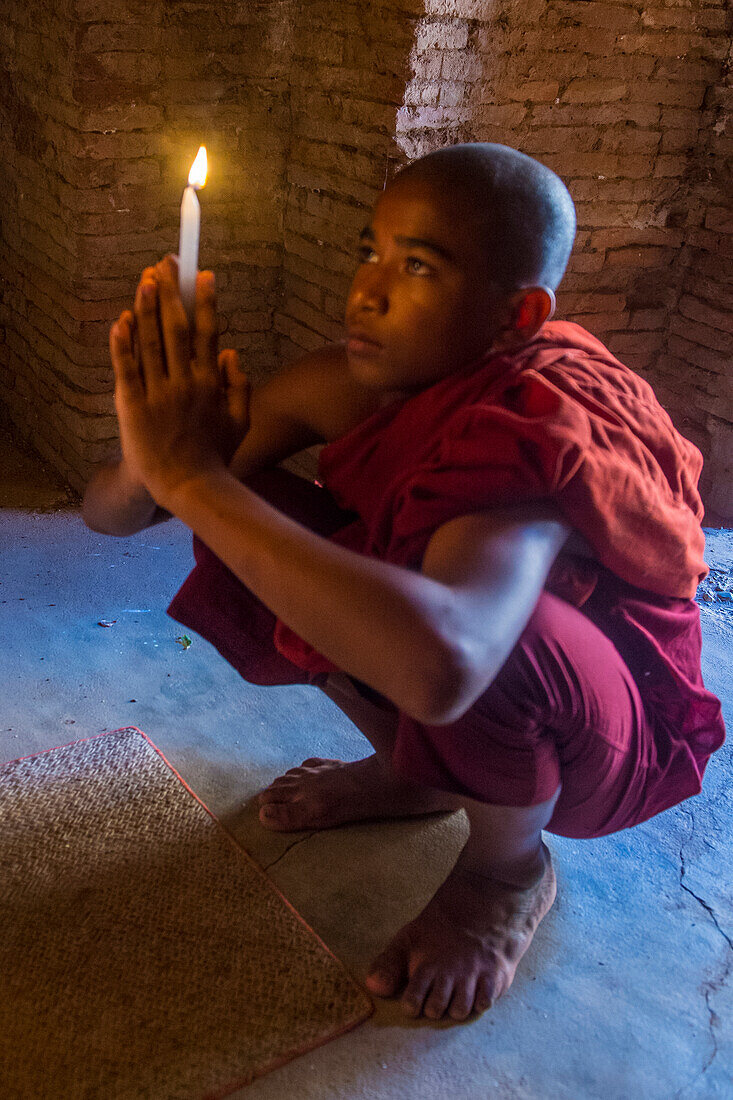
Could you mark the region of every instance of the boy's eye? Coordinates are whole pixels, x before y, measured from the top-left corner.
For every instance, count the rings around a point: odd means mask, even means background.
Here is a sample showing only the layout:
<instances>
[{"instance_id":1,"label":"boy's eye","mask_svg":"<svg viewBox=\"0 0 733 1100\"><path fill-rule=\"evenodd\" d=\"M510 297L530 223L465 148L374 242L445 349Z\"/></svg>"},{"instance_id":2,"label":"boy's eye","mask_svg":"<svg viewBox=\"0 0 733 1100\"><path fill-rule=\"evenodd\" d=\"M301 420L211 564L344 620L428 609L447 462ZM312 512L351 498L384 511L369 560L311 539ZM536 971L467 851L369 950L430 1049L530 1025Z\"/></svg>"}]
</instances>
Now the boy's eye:
<instances>
[{"instance_id":1,"label":"boy's eye","mask_svg":"<svg viewBox=\"0 0 733 1100\"><path fill-rule=\"evenodd\" d=\"M358 255L361 263L375 262L376 258L376 254L373 248L367 244L361 244L358 249Z\"/></svg>"},{"instance_id":2,"label":"boy's eye","mask_svg":"<svg viewBox=\"0 0 733 1100\"><path fill-rule=\"evenodd\" d=\"M406 262L406 266L409 273L416 275L428 275L432 273L432 268L424 261L416 257L407 257Z\"/></svg>"}]
</instances>

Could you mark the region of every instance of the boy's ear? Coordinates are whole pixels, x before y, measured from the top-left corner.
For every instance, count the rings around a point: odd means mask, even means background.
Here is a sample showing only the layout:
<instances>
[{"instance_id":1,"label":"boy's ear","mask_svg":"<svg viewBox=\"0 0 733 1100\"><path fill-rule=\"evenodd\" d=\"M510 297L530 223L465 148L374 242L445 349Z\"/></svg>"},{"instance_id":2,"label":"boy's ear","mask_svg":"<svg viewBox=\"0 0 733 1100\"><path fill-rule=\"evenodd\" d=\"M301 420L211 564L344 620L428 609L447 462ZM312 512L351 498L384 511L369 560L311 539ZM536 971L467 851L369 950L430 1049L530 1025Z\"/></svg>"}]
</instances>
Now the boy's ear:
<instances>
[{"instance_id":1,"label":"boy's ear","mask_svg":"<svg viewBox=\"0 0 733 1100\"><path fill-rule=\"evenodd\" d=\"M494 342L493 350L507 350L524 345L535 336L545 322L554 314L556 302L553 290L545 285L519 289L508 298L506 305L506 320Z\"/></svg>"}]
</instances>

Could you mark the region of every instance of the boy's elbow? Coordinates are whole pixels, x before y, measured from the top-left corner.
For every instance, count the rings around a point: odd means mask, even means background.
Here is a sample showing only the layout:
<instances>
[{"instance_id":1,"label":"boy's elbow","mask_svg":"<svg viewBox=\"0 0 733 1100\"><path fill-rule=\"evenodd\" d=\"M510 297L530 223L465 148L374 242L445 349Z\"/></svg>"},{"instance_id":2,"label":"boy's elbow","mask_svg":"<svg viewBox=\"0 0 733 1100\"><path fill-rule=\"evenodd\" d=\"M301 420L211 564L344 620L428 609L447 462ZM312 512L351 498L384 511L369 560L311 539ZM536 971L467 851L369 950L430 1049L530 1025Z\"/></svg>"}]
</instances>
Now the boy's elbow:
<instances>
[{"instance_id":1,"label":"boy's elbow","mask_svg":"<svg viewBox=\"0 0 733 1100\"><path fill-rule=\"evenodd\" d=\"M470 687L475 683L475 678L467 667L462 655L441 647L432 662L426 662L419 675L412 681L416 688L416 696L410 709L405 708L410 717L425 725L447 725L458 720L469 708L477 697Z\"/></svg>"},{"instance_id":2,"label":"boy's elbow","mask_svg":"<svg viewBox=\"0 0 733 1100\"><path fill-rule=\"evenodd\" d=\"M106 532L101 529L99 521L95 519L94 515L85 498L82 502L81 513L82 520L88 529L96 533L106 534Z\"/></svg>"}]
</instances>

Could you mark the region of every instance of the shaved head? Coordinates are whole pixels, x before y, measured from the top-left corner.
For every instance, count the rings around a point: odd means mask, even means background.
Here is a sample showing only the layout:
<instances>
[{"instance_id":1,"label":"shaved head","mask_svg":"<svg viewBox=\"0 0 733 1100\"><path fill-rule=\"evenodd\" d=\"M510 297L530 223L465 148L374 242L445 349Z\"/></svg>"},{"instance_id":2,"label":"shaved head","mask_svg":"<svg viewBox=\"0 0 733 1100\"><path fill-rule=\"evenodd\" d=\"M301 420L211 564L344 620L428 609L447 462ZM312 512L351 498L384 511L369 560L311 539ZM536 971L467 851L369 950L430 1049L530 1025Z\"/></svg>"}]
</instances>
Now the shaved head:
<instances>
[{"instance_id":1,"label":"shaved head","mask_svg":"<svg viewBox=\"0 0 733 1100\"><path fill-rule=\"evenodd\" d=\"M573 201L565 185L553 171L527 155L504 145L487 143L466 143L438 149L403 168L388 185L389 190L411 182L429 185L439 203L455 206L460 215L475 220L475 229L486 255L490 279L508 293L523 287L538 285L556 289L566 269L575 237L576 219Z\"/></svg>"}]
</instances>

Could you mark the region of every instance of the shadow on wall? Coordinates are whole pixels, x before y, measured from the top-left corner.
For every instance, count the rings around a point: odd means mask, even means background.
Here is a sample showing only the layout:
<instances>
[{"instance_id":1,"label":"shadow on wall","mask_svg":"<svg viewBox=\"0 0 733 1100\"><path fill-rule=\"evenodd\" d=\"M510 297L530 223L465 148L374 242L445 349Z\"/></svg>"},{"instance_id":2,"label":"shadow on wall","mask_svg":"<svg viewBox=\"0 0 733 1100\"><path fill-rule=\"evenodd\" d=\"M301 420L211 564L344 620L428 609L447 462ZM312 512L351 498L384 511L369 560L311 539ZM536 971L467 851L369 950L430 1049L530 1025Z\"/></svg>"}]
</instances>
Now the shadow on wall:
<instances>
[{"instance_id":1,"label":"shadow on wall","mask_svg":"<svg viewBox=\"0 0 733 1100\"><path fill-rule=\"evenodd\" d=\"M575 201L579 223L574 252L558 295L558 316L578 322L605 342L614 354L649 381L680 431L700 448L705 459L701 488L709 524L733 520L733 390L729 381L733 342L733 221L725 195L730 185L729 90L724 79L733 55L730 34L733 12L694 0L686 8L634 8L591 2L572 5L535 0L503 0L490 4L473 0L426 0L410 55L411 74L396 121L396 141L408 160L460 140L504 142L544 162L563 178Z\"/></svg>"},{"instance_id":2,"label":"shadow on wall","mask_svg":"<svg viewBox=\"0 0 733 1100\"><path fill-rule=\"evenodd\" d=\"M695 0L687 7L640 8L589 1L579 4L525 0L386 0L376 10L355 0L276 0L256 6L225 0L215 8L173 9L157 0L120 22L101 0L87 0L71 20L45 8L31 17L19 0L10 0L0 52L12 80L0 95L5 182L0 271L3 282L0 388L7 421L78 491L118 447L107 346L108 323L129 303L141 268L176 246L179 195L185 169L202 139L210 150L212 171L203 203L202 263L217 270L225 343L240 349L255 380L296 355L340 336L344 299L355 265L355 242L368 210L395 166L437 147L469 139L510 144L555 169L568 184L578 212L577 244L559 295L558 314L580 322L651 383L681 431L700 447L707 462L701 488L712 515L733 518L733 433L730 384L733 226L723 196L730 175L724 73L731 56L730 11ZM16 123L32 105L38 119L31 148Z\"/></svg>"}]
</instances>

